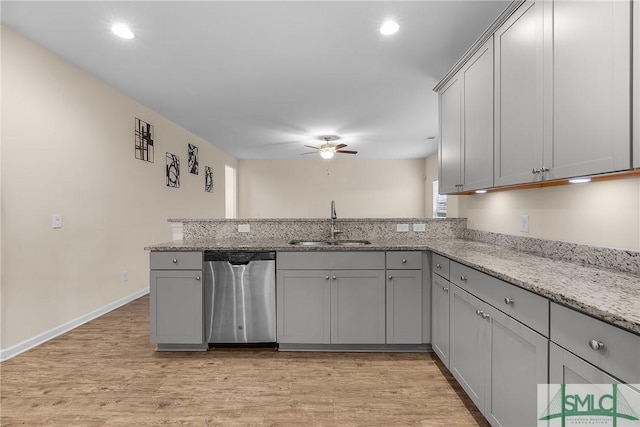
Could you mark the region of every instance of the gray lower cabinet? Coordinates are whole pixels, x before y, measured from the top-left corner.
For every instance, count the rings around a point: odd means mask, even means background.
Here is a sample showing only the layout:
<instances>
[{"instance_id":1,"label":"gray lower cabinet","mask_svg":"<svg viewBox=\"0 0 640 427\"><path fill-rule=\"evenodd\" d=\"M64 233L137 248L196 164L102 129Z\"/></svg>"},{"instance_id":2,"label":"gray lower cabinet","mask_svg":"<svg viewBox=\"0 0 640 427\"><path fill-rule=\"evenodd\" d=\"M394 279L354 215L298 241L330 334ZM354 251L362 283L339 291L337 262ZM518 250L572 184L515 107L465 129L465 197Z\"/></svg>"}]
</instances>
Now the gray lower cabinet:
<instances>
[{"instance_id":1,"label":"gray lower cabinet","mask_svg":"<svg viewBox=\"0 0 640 427\"><path fill-rule=\"evenodd\" d=\"M548 339L458 287L452 284L450 288L450 370L472 400L493 426L535 426L537 422L537 409L535 404L537 393L537 384L548 383Z\"/></svg>"},{"instance_id":2,"label":"gray lower cabinet","mask_svg":"<svg viewBox=\"0 0 640 427\"><path fill-rule=\"evenodd\" d=\"M432 273L432 314L432 347L434 351L448 369L449 367L449 312L449 302L450 285L449 281L435 273Z\"/></svg>"},{"instance_id":3,"label":"gray lower cabinet","mask_svg":"<svg viewBox=\"0 0 640 427\"><path fill-rule=\"evenodd\" d=\"M331 272L331 344L385 344L385 313L385 279L383 270L339 270Z\"/></svg>"},{"instance_id":4,"label":"gray lower cabinet","mask_svg":"<svg viewBox=\"0 0 640 427\"><path fill-rule=\"evenodd\" d=\"M327 344L331 342L331 332L330 328L331 322L331 272L327 270L278 270L277 275L277 340L281 343L298 343Z\"/></svg>"},{"instance_id":5,"label":"gray lower cabinet","mask_svg":"<svg viewBox=\"0 0 640 427\"><path fill-rule=\"evenodd\" d=\"M606 384L619 383L619 381L601 370L552 342L550 345L549 360L549 383L554 384Z\"/></svg>"},{"instance_id":6,"label":"gray lower cabinet","mask_svg":"<svg viewBox=\"0 0 640 427\"><path fill-rule=\"evenodd\" d=\"M387 270L386 299L386 343L393 344L422 344L422 295L423 287L421 270L406 270Z\"/></svg>"},{"instance_id":7,"label":"gray lower cabinet","mask_svg":"<svg viewBox=\"0 0 640 427\"><path fill-rule=\"evenodd\" d=\"M150 276L150 309L151 341L160 344L203 344L204 340L203 305L203 293L202 272L198 270L152 270Z\"/></svg>"}]
</instances>

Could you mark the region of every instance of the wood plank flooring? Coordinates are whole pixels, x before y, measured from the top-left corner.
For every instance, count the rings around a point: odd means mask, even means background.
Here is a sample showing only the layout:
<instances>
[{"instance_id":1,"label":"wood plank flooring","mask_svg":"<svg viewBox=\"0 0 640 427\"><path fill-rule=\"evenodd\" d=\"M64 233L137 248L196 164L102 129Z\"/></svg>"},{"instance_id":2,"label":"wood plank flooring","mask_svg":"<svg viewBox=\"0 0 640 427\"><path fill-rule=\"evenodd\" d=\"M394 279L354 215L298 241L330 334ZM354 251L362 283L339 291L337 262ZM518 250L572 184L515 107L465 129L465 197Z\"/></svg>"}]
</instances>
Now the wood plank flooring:
<instances>
[{"instance_id":1,"label":"wood plank flooring","mask_svg":"<svg viewBox=\"0 0 640 427\"><path fill-rule=\"evenodd\" d=\"M32 350L0 364L0 426L144 426L167 425L202 426L489 426L434 354L365 353L289 353L270 350L219 350L197 353L156 353L149 339L149 299L144 297Z\"/></svg>"}]
</instances>

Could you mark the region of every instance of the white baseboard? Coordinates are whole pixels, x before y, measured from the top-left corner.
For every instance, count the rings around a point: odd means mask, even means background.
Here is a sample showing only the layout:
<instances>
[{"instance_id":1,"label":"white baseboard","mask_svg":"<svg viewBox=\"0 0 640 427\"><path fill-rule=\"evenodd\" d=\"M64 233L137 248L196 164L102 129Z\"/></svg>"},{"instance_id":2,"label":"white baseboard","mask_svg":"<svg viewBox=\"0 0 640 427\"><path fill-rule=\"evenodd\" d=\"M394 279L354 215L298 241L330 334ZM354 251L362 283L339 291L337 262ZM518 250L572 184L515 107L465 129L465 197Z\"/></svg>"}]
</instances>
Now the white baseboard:
<instances>
[{"instance_id":1,"label":"white baseboard","mask_svg":"<svg viewBox=\"0 0 640 427\"><path fill-rule=\"evenodd\" d=\"M33 337L6 349L0 349L0 361L5 361L37 346L69 331L79 326L103 315L143 296L149 293L149 289L143 289L100 308L70 321L43 333Z\"/></svg>"}]
</instances>

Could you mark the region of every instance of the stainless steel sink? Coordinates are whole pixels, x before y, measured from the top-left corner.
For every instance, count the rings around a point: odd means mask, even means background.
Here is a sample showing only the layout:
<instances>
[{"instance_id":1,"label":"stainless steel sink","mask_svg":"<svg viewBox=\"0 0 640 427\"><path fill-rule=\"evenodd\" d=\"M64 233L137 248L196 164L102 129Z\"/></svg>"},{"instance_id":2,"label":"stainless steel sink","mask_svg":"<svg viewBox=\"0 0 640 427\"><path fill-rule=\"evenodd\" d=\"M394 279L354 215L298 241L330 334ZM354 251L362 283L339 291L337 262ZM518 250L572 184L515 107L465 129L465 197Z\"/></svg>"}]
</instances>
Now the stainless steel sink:
<instances>
[{"instance_id":1,"label":"stainless steel sink","mask_svg":"<svg viewBox=\"0 0 640 427\"><path fill-rule=\"evenodd\" d=\"M372 242L365 240L292 240L288 244L299 246L359 246L368 245Z\"/></svg>"}]
</instances>

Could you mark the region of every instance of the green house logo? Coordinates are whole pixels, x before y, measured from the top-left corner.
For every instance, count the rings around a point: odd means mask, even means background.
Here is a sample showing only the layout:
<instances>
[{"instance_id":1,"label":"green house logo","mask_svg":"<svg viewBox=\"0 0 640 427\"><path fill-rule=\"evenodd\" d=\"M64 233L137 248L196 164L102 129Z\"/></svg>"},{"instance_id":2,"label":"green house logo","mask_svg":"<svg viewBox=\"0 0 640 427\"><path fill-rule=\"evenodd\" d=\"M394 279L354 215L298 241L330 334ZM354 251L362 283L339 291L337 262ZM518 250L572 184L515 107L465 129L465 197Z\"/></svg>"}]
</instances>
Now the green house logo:
<instances>
[{"instance_id":1,"label":"green house logo","mask_svg":"<svg viewBox=\"0 0 640 427\"><path fill-rule=\"evenodd\" d=\"M574 425L605 426L619 427L630 426L640 426L640 393L625 385L611 384L548 384L539 386L539 410L540 408L540 388L548 387L542 393L546 398L546 406L539 418L539 426L558 426L562 427Z\"/></svg>"}]
</instances>

